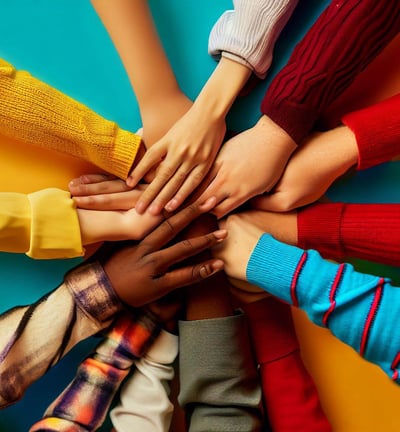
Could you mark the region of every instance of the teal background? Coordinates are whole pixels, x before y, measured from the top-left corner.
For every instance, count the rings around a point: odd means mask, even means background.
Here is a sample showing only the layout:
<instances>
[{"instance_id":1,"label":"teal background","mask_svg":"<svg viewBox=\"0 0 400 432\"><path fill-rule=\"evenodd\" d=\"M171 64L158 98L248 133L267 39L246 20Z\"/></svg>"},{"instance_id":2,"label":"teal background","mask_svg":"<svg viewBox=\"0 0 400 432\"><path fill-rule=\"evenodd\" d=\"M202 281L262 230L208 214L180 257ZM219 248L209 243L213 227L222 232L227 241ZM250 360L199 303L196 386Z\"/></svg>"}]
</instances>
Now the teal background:
<instances>
[{"instance_id":1,"label":"teal background","mask_svg":"<svg viewBox=\"0 0 400 432\"><path fill-rule=\"evenodd\" d=\"M107 118L114 120L126 129L135 130L140 126L140 118L136 101L118 56L107 34L88 0L0 0L0 56L14 64L17 68L27 70L37 77L84 103ZM214 22L223 11L233 6L229 0L212 0L184 2L178 0L158 1L150 2L159 31L181 87L190 97L194 98L216 64L207 54L208 34ZM0 271L1 289L0 312L16 305L32 302L59 284L66 270L75 265L80 260L34 261L22 255L4 254L0 255ZM77 365L97 340L93 339L79 345L58 365L29 389L22 401L0 413L0 431L15 432L26 432L32 423L39 419L47 406L72 378ZM264 91L270 80L287 59L293 47L329 1L308 0L301 3L278 42L273 66L267 79L251 96L237 103L228 119L229 126L235 130L241 130L253 124L259 115L259 104ZM328 192L332 199L362 202L399 202L400 190L392 185L399 184L399 172L394 163L389 163L356 175L352 178L340 182ZM384 273L397 279L399 275L396 269L357 262L357 266L368 271ZM108 422L101 430L109 430ZM23 175L16 166L16 175Z\"/></svg>"}]
</instances>

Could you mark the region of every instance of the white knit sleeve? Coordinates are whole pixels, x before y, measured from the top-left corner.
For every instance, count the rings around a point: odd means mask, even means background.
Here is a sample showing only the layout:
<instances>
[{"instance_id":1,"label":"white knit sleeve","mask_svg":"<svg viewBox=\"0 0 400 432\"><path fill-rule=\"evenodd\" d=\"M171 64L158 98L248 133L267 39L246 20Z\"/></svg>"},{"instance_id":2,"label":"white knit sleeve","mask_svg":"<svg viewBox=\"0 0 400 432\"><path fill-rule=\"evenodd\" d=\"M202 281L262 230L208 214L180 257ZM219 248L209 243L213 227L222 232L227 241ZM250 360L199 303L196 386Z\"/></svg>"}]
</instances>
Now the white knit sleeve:
<instances>
[{"instance_id":1,"label":"white knit sleeve","mask_svg":"<svg viewBox=\"0 0 400 432\"><path fill-rule=\"evenodd\" d=\"M277 39L296 7L298 0L233 0L234 10L229 10L223 13L212 29L209 38L208 50L210 55L219 60L221 56L230 58L251 68L258 77L264 78L272 62L273 50Z\"/></svg>"}]
</instances>

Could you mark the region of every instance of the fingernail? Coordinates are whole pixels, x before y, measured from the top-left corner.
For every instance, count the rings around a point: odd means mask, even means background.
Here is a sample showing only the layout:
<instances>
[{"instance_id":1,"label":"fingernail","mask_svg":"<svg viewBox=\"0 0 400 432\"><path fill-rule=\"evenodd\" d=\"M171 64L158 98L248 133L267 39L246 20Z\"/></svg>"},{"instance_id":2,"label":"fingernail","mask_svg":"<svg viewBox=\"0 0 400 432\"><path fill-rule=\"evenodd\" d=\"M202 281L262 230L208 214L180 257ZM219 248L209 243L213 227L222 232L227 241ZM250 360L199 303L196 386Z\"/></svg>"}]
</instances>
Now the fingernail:
<instances>
[{"instance_id":1,"label":"fingernail","mask_svg":"<svg viewBox=\"0 0 400 432\"><path fill-rule=\"evenodd\" d=\"M161 209L159 205L157 204L151 204L149 208L148 207L148 212L153 215L155 216L159 214L161 211Z\"/></svg>"},{"instance_id":2,"label":"fingernail","mask_svg":"<svg viewBox=\"0 0 400 432\"><path fill-rule=\"evenodd\" d=\"M126 184L130 187L132 187L133 183L133 180L131 176L129 176L126 180Z\"/></svg>"},{"instance_id":3,"label":"fingernail","mask_svg":"<svg viewBox=\"0 0 400 432\"><path fill-rule=\"evenodd\" d=\"M223 229L221 229L213 232L214 236L220 241L224 240L226 237L228 233L227 230Z\"/></svg>"},{"instance_id":4,"label":"fingernail","mask_svg":"<svg viewBox=\"0 0 400 432\"><path fill-rule=\"evenodd\" d=\"M142 202L140 201L136 203L135 208L137 213L142 214L144 213L145 209L145 204Z\"/></svg>"},{"instance_id":5,"label":"fingernail","mask_svg":"<svg viewBox=\"0 0 400 432\"><path fill-rule=\"evenodd\" d=\"M175 199L173 199L167 203L165 207L166 210L170 212L176 210L176 209L178 205L178 201Z\"/></svg>"},{"instance_id":6,"label":"fingernail","mask_svg":"<svg viewBox=\"0 0 400 432\"><path fill-rule=\"evenodd\" d=\"M210 209L214 207L216 203L216 197L214 196L210 197L207 200L200 204L200 208L206 209Z\"/></svg>"}]
</instances>

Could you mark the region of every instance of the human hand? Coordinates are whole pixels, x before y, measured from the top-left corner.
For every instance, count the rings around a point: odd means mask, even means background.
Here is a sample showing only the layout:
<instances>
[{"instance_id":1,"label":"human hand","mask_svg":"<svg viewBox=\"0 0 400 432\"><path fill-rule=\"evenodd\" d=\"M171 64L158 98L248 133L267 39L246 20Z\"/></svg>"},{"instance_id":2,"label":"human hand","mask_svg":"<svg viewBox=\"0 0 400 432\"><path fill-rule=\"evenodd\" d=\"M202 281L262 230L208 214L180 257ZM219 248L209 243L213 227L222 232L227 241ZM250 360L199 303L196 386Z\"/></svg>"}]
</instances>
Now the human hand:
<instances>
[{"instance_id":1,"label":"human hand","mask_svg":"<svg viewBox=\"0 0 400 432\"><path fill-rule=\"evenodd\" d=\"M145 189L147 185L140 184L134 189L128 187L124 181L113 176L102 174L88 174L72 180L68 186L71 194L78 208L92 210L129 210L135 207L137 200Z\"/></svg>"},{"instance_id":2,"label":"human hand","mask_svg":"<svg viewBox=\"0 0 400 432\"><path fill-rule=\"evenodd\" d=\"M227 234L225 230L220 230L204 235L188 239L169 246L168 245L177 235L181 231L201 214L209 211L215 204L215 198L212 198L202 205L194 204L187 207L165 221L139 243L135 245L122 248L104 260L103 266L116 293L122 301L131 306L138 307L161 298L173 290L183 286L189 285L200 281L223 269L223 262L219 259L209 259L195 264L185 265L184 261L188 258L194 256L224 240ZM180 267L176 267L177 263L181 263Z\"/></svg>"},{"instance_id":3,"label":"human hand","mask_svg":"<svg viewBox=\"0 0 400 432\"><path fill-rule=\"evenodd\" d=\"M163 137L150 147L131 173L127 180L128 186L133 187L152 170L157 167L155 176L141 196L136 206L137 212L142 213L148 208L151 214L158 215L165 207L169 212L177 209L200 183L207 174L219 149L226 131L225 119L220 117L214 117L205 112L194 105Z\"/></svg>"},{"instance_id":4,"label":"human hand","mask_svg":"<svg viewBox=\"0 0 400 432\"><path fill-rule=\"evenodd\" d=\"M341 176L357 163L358 157L358 150L354 134L346 127L340 127L327 132L317 133L310 137L302 146L297 149L290 159L280 180L271 193L255 198L252 202L253 207L264 210L279 212L285 212L311 203L321 198L336 179Z\"/></svg>"},{"instance_id":5,"label":"human hand","mask_svg":"<svg viewBox=\"0 0 400 432\"><path fill-rule=\"evenodd\" d=\"M224 261L224 272L231 278L246 281L246 272L247 264L253 250L264 231L255 225L253 223L250 216L246 212L229 215L227 218L219 221L219 226L223 229L227 230L229 234L227 238L223 244L217 246L212 249L213 255Z\"/></svg>"},{"instance_id":6,"label":"human hand","mask_svg":"<svg viewBox=\"0 0 400 432\"><path fill-rule=\"evenodd\" d=\"M270 190L279 179L290 156L297 146L288 134L264 115L255 126L235 136L223 145L209 174L202 185L203 191L198 200L203 201L212 196L217 196L217 205L212 211L219 219L251 198L255 196Z\"/></svg>"}]
</instances>

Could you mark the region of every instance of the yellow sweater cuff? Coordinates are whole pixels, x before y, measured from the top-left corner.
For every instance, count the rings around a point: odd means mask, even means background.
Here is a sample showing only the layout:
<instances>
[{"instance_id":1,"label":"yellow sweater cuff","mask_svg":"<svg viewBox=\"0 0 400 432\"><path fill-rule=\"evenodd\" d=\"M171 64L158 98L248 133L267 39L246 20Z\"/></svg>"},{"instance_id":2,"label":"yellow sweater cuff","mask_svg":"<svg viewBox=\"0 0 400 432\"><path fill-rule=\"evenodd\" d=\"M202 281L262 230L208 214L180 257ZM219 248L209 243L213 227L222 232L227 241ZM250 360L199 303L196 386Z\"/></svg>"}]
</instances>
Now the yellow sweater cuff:
<instances>
[{"instance_id":1,"label":"yellow sweater cuff","mask_svg":"<svg viewBox=\"0 0 400 432\"><path fill-rule=\"evenodd\" d=\"M41 259L71 258L83 255L84 251L82 245L79 221L74 202L71 198L69 192L54 188L48 188L28 195L31 209L30 247L27 253L29 257Z\"/></svg>"},{"instance_id":2,"label":"yellow sweater cuff","mask_svg":"<svg viewBox=\"0 0 400 432\"><path fill-rule=\"evenodd\" d=\"M21 193L8 193L0 193L0 251L5 252L25 253L29 249L30 239L30 235L31 213L29 201L26 195Z\"/></svg>"}]
</instances>

